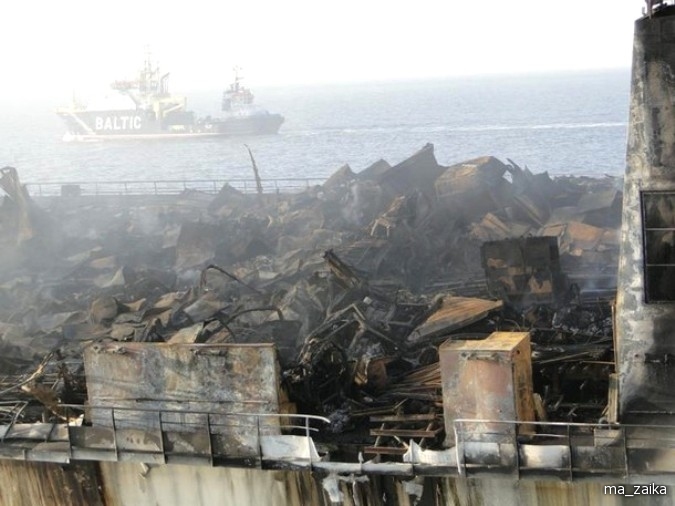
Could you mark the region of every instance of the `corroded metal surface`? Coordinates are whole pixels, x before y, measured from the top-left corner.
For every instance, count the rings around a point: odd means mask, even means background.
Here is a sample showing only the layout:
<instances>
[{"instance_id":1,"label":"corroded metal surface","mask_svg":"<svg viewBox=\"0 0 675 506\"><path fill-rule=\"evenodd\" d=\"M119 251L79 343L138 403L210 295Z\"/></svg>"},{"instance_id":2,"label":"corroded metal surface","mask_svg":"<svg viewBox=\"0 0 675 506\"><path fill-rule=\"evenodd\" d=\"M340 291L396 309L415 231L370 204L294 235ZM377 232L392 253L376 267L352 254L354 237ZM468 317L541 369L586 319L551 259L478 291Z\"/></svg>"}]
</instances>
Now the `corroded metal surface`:
<instances>
[{"instance_id":1,"label":"corroded metal surface","mask_svg":"<svg viewBox=\"0 0 675 506\"><path fill-rule=\"evenodd\" d=\"M279 373L274 346L266 344L250 345L197 345L142 343L102 343L87 347L84 354L89 403L93 405L124 408L157 409L184 411L205 411L211 413L276 413L280 412L279 387ZM142 412L127 416L123 413L116 413L115 425L119 428L126 426L156 427L157 421L155 412L145 419ZM111 426L113 422L106 411L94 409L91 413L94 425ZM165 421L164 427L172 423L189 425L189 420L178 419Z\"/></svg>"},{"instance_id":2,"label":"corroded metal surface","mask_svg":"<svg viewBox=\"0 0 675 506\"><path fill-rule=\"evenodd\" d=\"M443 388L443 404L446 434L446 444L450 446L454 445L454 420L459 419L496 420L515 420L530 421L534 420L529 334L520 332L507 333L495 332L486 340L458 341L448 341L439 347L439 355ZM471 430L476 440L501 442L509 439L503 436L513 435L512 426L492 423L477 422Z\"/></svg>"}]
</instances>

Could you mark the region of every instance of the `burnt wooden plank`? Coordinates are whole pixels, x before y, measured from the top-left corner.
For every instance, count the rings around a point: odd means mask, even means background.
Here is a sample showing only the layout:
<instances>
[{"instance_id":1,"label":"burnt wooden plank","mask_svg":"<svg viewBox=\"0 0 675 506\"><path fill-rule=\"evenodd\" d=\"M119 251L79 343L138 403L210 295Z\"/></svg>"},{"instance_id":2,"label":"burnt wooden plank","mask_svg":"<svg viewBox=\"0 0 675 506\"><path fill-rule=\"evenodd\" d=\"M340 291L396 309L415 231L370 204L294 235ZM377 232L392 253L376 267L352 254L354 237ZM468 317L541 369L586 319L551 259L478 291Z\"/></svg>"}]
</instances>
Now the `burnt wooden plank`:
<instances>
[{"instance_id":1,"label":"burnt wooden plank","mask_svg":"<svg viewBox=\"0 0 675 506\"><path fill-rule=\"evenodd\" d=\"M411 429L371 429L370 434L374 436L388 436L411 437L416 438L434 437L443 429L439 427L439 428L431 430Z\"/></svg>"},{"instance_id":2,"label":"burnt wooden plank","mask_svg":"<svg viewBox=\"0 0 675 506\"><path fill-rule=\"evenodd\" d=\"M402 447L375 446L364 447L364 454L375 454L398 455L402 455L406 453L407 449Z\"/></svg>"},{"instance_id":3,"label":"burnt wooden plank","mask_svg":"<svg viewBox=\"0 0 675 506\"><path fill-rule=\"evenodd\" d=\"M422 421L426 421L433 420L437 418L437 414L411 414L405 415L393 415L375 416L371 416L370 419L373 422L405 422Z\"/></svg>"}]
</instances>

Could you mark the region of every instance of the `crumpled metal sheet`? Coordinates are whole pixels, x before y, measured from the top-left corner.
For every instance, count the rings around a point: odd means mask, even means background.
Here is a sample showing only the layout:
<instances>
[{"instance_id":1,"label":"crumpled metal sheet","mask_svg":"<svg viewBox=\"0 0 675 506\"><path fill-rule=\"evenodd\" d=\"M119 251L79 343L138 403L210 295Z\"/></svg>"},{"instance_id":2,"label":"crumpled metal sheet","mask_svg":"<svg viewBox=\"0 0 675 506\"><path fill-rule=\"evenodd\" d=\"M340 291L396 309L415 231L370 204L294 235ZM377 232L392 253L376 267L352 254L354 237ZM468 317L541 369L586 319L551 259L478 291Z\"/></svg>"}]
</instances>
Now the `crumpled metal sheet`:
<instances>
[{"instance_id":1,"label":"crumpled metal sheet","mask_svg":"<svg viewBox=\"0 0 675 506\"><path fill-rule=\"evenodd\" d=\"M408 344L416 344L426 339L449 334L454 331L468 326L484 318L492 312L502 310L503 304L502 300L495 301L482 299L450 296L443 298L440 307L435 311L420 325L416 327L407 339Z\"/></svg>"}]
</instances>

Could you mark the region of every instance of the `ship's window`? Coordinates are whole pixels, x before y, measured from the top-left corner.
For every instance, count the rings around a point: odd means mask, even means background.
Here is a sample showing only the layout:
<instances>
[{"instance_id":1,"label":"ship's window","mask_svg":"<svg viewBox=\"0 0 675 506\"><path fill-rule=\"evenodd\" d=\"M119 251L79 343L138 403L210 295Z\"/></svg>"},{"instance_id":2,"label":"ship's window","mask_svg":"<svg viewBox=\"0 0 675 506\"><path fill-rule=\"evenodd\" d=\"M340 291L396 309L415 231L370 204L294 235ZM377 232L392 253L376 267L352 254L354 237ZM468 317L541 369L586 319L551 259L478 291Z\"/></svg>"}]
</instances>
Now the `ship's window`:
<instances>
[{"instance_id":1,"label":"ship's window","mask_svg":"<svg viewBox=\"0 0 675 506\"><path fill-rule=\"evenodd\" d=\"M645 299L646 303L665 302L675 302L675 192L642 192L643 225L644 231L645 287Z\"/></svg>"}]
</instances>

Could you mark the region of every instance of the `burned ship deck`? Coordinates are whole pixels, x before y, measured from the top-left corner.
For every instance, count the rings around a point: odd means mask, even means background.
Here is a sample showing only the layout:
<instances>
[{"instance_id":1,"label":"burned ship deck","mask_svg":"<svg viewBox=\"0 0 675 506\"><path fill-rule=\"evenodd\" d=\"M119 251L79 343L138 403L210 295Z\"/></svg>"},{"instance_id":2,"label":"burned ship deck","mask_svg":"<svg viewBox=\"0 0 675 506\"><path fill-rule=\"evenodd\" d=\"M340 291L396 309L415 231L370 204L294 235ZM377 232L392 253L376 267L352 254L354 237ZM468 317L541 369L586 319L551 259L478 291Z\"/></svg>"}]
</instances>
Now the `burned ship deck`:
<instances>
[{"instance_id":1,"label":"burned ship deck","mask_svg":"<svg viewBox=\"0 0 675 506\"><path fill-rule=\"evenodd\" d=\"M342 473L412 475L502 473L524 476L548 473L565 478L665 472L663 433L671 427L617 424L611 391L614 362L612 303L615 290L621 201L620 181L609 178L554 178L486 157L447 167L438 164L429 145L395 167L381 160L357 175L345 166L322 184L291 193L248 194L226 185L215 195L193 190L173 196L87 198L69 186L62 196L30 197L12 171L4 171L2 299L1 322L4 376L0 390L0 457L53 462L88 460L300 468ZM96 369L85 370L83 351L94 347L111 358L128 357L153 345L190 348L196 357L210 346L273 347L278 363L278 387L274 403L242 385L247 402L214 400L191 389L191 396L152 401L158 391L125 390L127 397L111 395L126 373L135 374L134 363L92 394ZM438 345L451 340L482 340L494 332L528 332L536 420L488 420L497 433L475 432L476 420L452 420L452 446L443 408L444 399L456 394L443 389ZM167 374L158 364L142 363L155 377ZM256 370L256 364L238 361L236 368ZM650 459L658 449L660 465Z\"/></svg>"}]
</instances>

